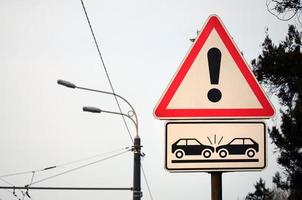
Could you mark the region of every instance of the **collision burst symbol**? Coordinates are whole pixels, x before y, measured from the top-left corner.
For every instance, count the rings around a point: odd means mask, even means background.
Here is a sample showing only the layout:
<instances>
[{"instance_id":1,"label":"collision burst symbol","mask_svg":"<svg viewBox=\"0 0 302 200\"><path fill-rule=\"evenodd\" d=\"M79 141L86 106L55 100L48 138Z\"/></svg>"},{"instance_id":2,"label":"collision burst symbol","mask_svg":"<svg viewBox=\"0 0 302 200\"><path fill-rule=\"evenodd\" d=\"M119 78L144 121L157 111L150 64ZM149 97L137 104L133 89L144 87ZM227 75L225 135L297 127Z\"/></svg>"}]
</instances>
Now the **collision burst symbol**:
<instances>
[{"instance_id":1,"label":"collision burst symbol","mask_svg":"<svg viewBox=\"0 0 302 200\"><path fill-rule=\"evenodd\" d=\"M215 133L213 140L214 138L214 142L212 142L210 138L207 136L207 138L211 145L216 144L217 140L217 137ZM219 145L220 144L223 138L223 136L219 139L218 144Z\"/></svg>"}]
</instances>

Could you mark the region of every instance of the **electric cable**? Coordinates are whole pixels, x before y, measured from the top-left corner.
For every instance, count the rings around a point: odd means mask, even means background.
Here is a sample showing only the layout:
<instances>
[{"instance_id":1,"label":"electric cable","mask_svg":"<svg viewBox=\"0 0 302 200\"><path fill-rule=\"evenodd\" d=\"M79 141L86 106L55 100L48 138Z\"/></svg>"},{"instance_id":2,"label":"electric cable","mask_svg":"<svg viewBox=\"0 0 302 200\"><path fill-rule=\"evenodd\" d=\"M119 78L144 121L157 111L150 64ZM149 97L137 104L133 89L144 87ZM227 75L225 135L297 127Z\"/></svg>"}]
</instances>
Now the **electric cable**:
<instances>
[{"instance_id":1,"label":"electric cable","mask_svg":"<svg viewBox=\"0 0 302 200\"><path fill-rule=\"evenodd\" d=\"M112 83L107 69L102 56L97 40L95 35L87 12L83 0L81 0L82 7L84 11L91 33L93 37L94 42L97 49L98 54L102 64L107 78L112 91L114 97L117 104L118 108L121 114L122 112L122 110L119 102L117 97ZM124 116L122 115L121 115L124 122L124 124L127 130L129 136L133 144L134 141L129 129L128 125Z\"/></svg>"},{"instance_id":2,"label":"electric cable","mask_svg":"<svg viewBox=\"0 0 302 200\"><path fill-rule=\"evenodd\" d=\"M13 184L3 179L2 177L6 177L11 176L21 175L25 174L32 173L32 177L30 183L31 184L26 185L27 187L32 185L33 184L33 180L35 173L45 171L51 169L55 169L69 165L88 160L98 157L103 156L107 154L111 154L118 151L126 150L128 150L120 153L123 153L131 150L130 147L123 147L125 148L121 148L103 153L92 156L85 158L80 159L62 164L44 168L43 169L28 171L11 174L4 175L0 176L0 180L9 185L14 186ZM22 195L22 200L23 200L24 200L26 196L32 199L31 195L30 197L28 191L24 192L21 189L20 191ZM8 190L5 190L10 193L19 200L21 200L17 195L16 196L15 190L12 192ZM86 167L83 165L79 167L81 168ZM102 161L100 160L99 160L94 163L96 163ZM93 164L93 163L90 163L86 166ZM108 159L109 159L109 157L108 157L103 160ZM72 171L76 170L75 167ZM111 156L114 157L114 156L115 155ZM67 172L68 171L64 172L67 173Z\"/></svg>"},{"instance_id":3,"label":"electric cable","mask_svg":"<svg viewBox=\"0 0 302 200\"><path fill-rule=\"evenodd\" d=\"M33 170L29 171L26 171L14 173L1 175L0 178L8 177L13 176L21 175L28 174L33 172ZM44 171L49 169L46 168L42 169L34 170L35 172L39 172Z\"/></svg>"},{"instance_id":4,"label":"electric cable","mask_svg":"<svg viewBox=\"0 0 302 200\"><path fill-rule=\"evenodd\" d=\"M14 195L12 197L17 199L20 200L21 200L15 193L10 191L11 190L6 189L5 191L11 194L12 195ZM0 199L1 199L1 198L0 197Z\"/></svg>"},{"instance_id":5,"label":"electric cable","mask_svg":"<svg viewBox=\"0 0 302 200\"><path fill-rule=\"evenodd\" d=\"M153 200L153 195L152 195L150 187L148 182L147 179L144 168L143 167L142 163L141 162L141 167L143 174L143 176L145 180L149 195L151 200Z\"/></svg>"},{"instance_id":6,"label":"electric cable","mask_svg":"<svg viewBox=\"0 0 302 200\"><path fill-rule=\"evenodd\" d=\"M23 196L23 200L25 197L25 195L29 198L32 199L30 195L29 194L29 187L28 189L29 185L30 187L34 179L35 174L35 170L34 172L33 170L31 180L29 184L24 187L27 187L27 188L25 194L24 193Z\"/></svg>"},{"instance_id":7,"label":"electric cable","mask_svg":"<svg viewBox=\"0 0 302 200\"><path fill-rule=\"evenodd\" d=\"M8 177L13 176L28 174L35 172L35 173L40 172L46 171L48 170L55 169L63 167L77 163L93 159L94 158L95 158L109 154L115 153L116 152L120 152L122 150L130 149L130 147L123 147L125 148L121 148L106 152L102 153L92 156L87 157L72 161L61 164L51 166L43 168L43 169L32 170L30 171L25 171L21 172L13 173L8 174L0 175L0 178Z\"/></svg>"},{"instance_id":8,"label":"electric cable","mask_svg":"<svg viewBox=\"0 0 302 200\"><path fill-rule=\"evenodd\" d=\"M0 177L0 180L5 183L9 185L13 186L13 192L9 191L11 190L6 189L5 191L9 192L10 193L16 198L19 200L21 200L21 198L19 198L15 191L16 190L14 185L11 183L7 181ZM20 189L18 189L22 195L22 200L24 200L26 195L31 199L33 199L29 196L28 192L28 188L27 191L25 193ZM33 181L34 173L33 171L33 175L31 179L31 183Z\"/></svg>"},{"instance_id":9,"label":"electric cable","mask_svg":"<svg viewBox=\"0 0 302 200\"><path fill-rule=\"evenodd\" d=\"M1 178L0 179L1 181L9 185L13 185L11 183ZM9 191L11 190L6 189L5 191L6 191L14 195L14 192ZM16 195L15 197L17 198Z\"/></svg>"},{"instance_id":10,"label":"electric cable","mask_svg":"<svg viewBox=\"0 0 302 200\"><path fill-rule=\"evenodd\" d=\"M127 150L131 148L129 147L123 147L125 148L121 148L106 152L102 153L92 156L80 159L74 161L68 162L58 165L56 165L57 169L59 167L64 167L68 165L70 165L81 162L93 159L94 158L95 158L109 154L116 153L114 152L119 152L123 150Z\"/></svg>"},{"instance_id":11,"label":"electric cable","mask_svg":"<svg viewBox=\"0 0 302 200\"><path fill-rule=\"evenodd\" d=\"M57 174L53 175L47 177L36 181L31 184L32 185L43 182L50 179L66 174L83 168L100 162L116 157L132 150L130 149L123 151L119 153L109 156L93 162L76 167L62 172Z\"/></svg>"},{"instance_id":12,"label":"electric cable","mask_svg":"<svg viewBox=\"0 0 302 200\"><path fill-rule=\"evenodd\" d=\"M38 181L37 181L33 183L35 173L44 171L52 169L55 169L80 162L86 161L97 157L103 156L107 154L111 154L116 152L120 152L119 154L116 154L96 161L85 165L81 165L80 167L74 168L53 176L45 178L45 180L70 172L93 164L96 163L109 159L122 154L123 153L130 151L132 149L129 147L123 147L125 148L121 148L110 151L92 156L85 158L79 159L74 161L68 162L62 164L44 168L43 169L28 171L20 172L12 174L8 174L0 176L0 180L5 183L9 185L14 186L13 184L3 179L2 177L14 176L18 175L22 175L30 173L32 173L32 175L30 183L24 187L28 187L38 182ZM18 189L21 193L22 195L22 199L23 200L24 200L26 196L31 199L33 198L29 195L28 188L25 193L22 190ZM12 192L8 190L5 190L10 193L19 200L21 200L21 199L16 195L15 190ZM45 181L43 180L39 180L39 183L40 182ZM126 151L121 152L123 150L128 150Z\"/></svg>"},{"instance_id":13,"label":"electric cable","mask_svg":"<svg viewBox=\"0 0 302 200\"><path fill-rule=\"evenodd\" d=\"M6 189L5 191L9 192L10 193L16 198L19 200L21 200L17 195L15 192L15 188L12 193L10 190ZM0 177L0 180L5 183L11 186L15 186L13 184ZM23 191L22 190L18 190L22 193L23 195Z\"/></svg>"},{"instance_id":14,"label":"electric cable","mask_svg":"<svg viewBox=\"0 0 302 200\"><path fill-rule=\"evenodd\" d=\"M86 8L84 4L83 0L81 0L82 7L84 11L91 33L93 37L94 42L97 49L98 53L99 56L105 72L109 83L113 94L114 94L115 100L117 104L120 113L122 113L122 110L116 95L115 96L115 91L112 83L107 69L104 62L99 46L90 21ZM132 143L134 143L134 141L127 123L124 116L122 115L121 115L125 126ZM151 191L149 185L145 172L142 170L145 181L149 192L149 194L151 194ZM137 132L138 130L138 123L137 125ZM150 195L150 196L153 200L152 195ZM141 168L143 169L142 165Z\"/></svg>"}]
</instances>

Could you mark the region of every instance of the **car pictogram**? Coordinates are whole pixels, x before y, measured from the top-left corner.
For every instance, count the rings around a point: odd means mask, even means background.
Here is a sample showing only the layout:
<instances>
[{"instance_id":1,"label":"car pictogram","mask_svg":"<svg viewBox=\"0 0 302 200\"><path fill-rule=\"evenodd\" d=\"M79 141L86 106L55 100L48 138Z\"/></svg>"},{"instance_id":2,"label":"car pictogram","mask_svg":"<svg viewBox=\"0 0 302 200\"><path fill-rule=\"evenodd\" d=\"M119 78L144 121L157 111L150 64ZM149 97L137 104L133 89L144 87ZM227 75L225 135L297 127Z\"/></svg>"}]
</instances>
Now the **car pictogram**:
<instances>
[{"instance_id":1,"label":"car pictogram","mask_svg":"<svg viewBox=\"0 0 302 200\"><path fill-rule=\"evenodd\" d=\"M172 146L172 153L175 154L176 158L180 159L185 155L201 155L206 158L209 158L214 152L214 147L208 145L204 145L196 139L194 138L182 138L173 143Z\"/></svg>"},{"instance_id":2,"label":"car pictogram","mask_svg":"<svg viewBox=\"0 0 302 200\"><path fill-rule=\"evenodd\" d=\"M228 155L246 155L250 158L254 157L257 151L258 153L259 149L259 146L257 142L250 138L234 138L232 141L225 145L221 145L217 147L216 146L216 151L219 155L221 158L225 158Z\"/></svg>"}]
</instances>

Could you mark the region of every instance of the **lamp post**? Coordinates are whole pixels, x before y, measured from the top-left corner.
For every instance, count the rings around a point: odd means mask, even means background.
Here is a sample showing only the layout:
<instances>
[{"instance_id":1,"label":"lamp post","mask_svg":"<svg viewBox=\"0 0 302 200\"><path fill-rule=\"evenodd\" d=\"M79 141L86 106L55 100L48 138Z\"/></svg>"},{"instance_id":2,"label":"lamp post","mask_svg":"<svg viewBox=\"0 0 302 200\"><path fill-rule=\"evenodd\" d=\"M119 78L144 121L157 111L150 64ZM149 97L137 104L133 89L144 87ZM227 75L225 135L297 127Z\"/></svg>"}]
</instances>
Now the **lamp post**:
<instances>
[{"instance_id":1,"label":"lamp post","mask_svg":"<svg viewBox=\"0 0 302 200\"><path fill-rule=\"evenodd\" d=\"M120 115L129 119L135 126L136 131L136 135L133 142L133 147L132 149L134 154L133 169L133 200L141 200L142 195L141 186L141 143L140 138L138 132L138 120L137 115L133 107L126 99L121 96L117 94L105 91L92 89L83 87L76 86L76 85L70 82L62 80L58 80L57 83L61 85L65 86L69 88L78 89L95 92L101 93L109 95L112 95L119 98L129 105L131 109L127 114L119 112L115 112L106 110L102 110L98 108L94 107L83 107L83 111L87 112L96 113L105 113L117 115Z\"/></svg>"},{"instance_id":2,"label":"lamp post","mask_svg":"<svg viewBox=\"0 0 302 200\"><path fill-rule=\"evenodd\" d=\"M115 93L110 92L106 91L93 89L79 86L75 85L75 84L68 81L62 80L60 79L56 81L58 84L69 88L76 89L84 90L93 92L105 94L114 96L124 101L131 109L128 113L128 117L129 115L132 119L132 115L134 118L137 130L136 134L138 134L138 118L134 108L130 103L129 101L128 101L123 97ZM121 115L124 117L125 117L125 115ZM131 114L129 113L132 112Z\"/></svg>"},{"instance_id":3,"label":"lamp post","mask_svg":"<svg viewBox=\"0 0 302 200\"><path fill-rule=\"evenodd\" d=\"M133 182L133 200L140 200L142 196L141 187L141 170L140 172L141 164L141 145L140 138L138 134L138 127L136 122L130 115L122 113L105 110L102 110L98 108L94 107L83 107L83 111L85 112L98 113L106 113L110 114L121 115L126 117L132 121L136 128L136 135L134 139L134 143L133 148L134 155Z\"/></svg>"},{"instance_id":4,"label":"lamp post","mask_svg":"<svg viewBox=\"0 0 302 200\"><path fill-rule=\"evenodd\" d=\"M138 136L138 125L136 121L130 116L132 115L117 112L105 110L102 110L96 107L91 107L85 106L87 107L83 107L83 111L85 112L98 113L106 113L110 114L121 115L125 117L126 117L132 121L135 126L136 130L136 136Z\"/></svg>"}]
</instances>

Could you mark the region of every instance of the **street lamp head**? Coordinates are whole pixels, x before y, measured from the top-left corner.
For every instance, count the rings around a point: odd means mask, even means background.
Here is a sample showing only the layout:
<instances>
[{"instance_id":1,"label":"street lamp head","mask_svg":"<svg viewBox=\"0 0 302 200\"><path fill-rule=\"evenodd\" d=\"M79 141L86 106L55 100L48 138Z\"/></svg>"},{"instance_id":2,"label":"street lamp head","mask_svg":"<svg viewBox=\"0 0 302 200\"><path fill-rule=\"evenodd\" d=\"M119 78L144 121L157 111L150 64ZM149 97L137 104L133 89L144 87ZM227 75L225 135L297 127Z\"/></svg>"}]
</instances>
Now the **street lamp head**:
<instances>
[{"instance_id":1,"label":"street lamp head","mask_svg":"<svg viewBox=\"0 0 302 200\"><path fill-rule=\"evenodd\" d=\"M130 120L132 121L136 128L136 136L138 136L138 124L136 120L131 117L134 115L126 114L121 112L117 112L105 110L101 110L101 109L94 107L90 107L87 106L83 107L83 111L85 112L98 113L105 113L117 115L122 115L120 116L126 117ZM134 116L136 116L135 114Z\"/></svg>"},{"instance_id":2,"label":"street lamp head","mask_svg":"<svg viewBox=\"0 0 302 200\"><path fill-rule=\"evenodd\" d=\"M102 112L102 110L98 108L94 107L83 107L83 111L85 112L100 113Z\"/></svg>"},{"instance_id":3,"label":"street lamp head","mask_svg":"<svg viewBox=\"0 0 302 200\"><path fill-rule=\"evenodd\" d=\"M60 85L62 85L66 87L72 88L76 88L76 85L70 82L63 80L59 79L61 80L57 80L57 83Z\"/></svg>"}]
</instances>

